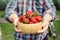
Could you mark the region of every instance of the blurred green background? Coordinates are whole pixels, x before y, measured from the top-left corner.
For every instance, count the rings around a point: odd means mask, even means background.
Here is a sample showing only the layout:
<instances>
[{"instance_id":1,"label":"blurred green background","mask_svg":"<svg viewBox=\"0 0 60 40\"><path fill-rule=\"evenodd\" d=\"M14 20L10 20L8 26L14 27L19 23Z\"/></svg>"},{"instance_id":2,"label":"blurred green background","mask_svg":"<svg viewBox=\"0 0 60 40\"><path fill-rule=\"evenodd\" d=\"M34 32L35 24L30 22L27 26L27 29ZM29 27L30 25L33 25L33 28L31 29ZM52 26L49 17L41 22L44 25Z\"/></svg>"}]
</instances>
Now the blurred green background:
<instances>
[{"instance_id":1,"label":"blurred green background","mask_svg":"<svg viewBox=\"0 0 60 40\"><path fill-rule=\"evenodd\" d=\"M14 40L14 35L13 37L14 33L13 35L14 30L13 29L13 25L10 23L0 23L0 26L2 34L2 40ZM3 19L5 15L5 11L4 11L6 7L6 4L10 1L8 0L0 0L0 20L2 17ZM55 20L54 22L54 26L56 30L57 34L57 40L60 40L60 29L59 31L60 27L60 18L59 20ZM56 15L60 17L60 8L59 10L60 6L60 0L54 0L54 3L56 7L57 11L56 10ZM49 40L52 40L52 38L53 37L49 36ZM57 3L58 5L58 6L57 8L56 2L59 2ZM58 9L58 7L59 7L59 8Z\"/></svg>"}]
</instances>

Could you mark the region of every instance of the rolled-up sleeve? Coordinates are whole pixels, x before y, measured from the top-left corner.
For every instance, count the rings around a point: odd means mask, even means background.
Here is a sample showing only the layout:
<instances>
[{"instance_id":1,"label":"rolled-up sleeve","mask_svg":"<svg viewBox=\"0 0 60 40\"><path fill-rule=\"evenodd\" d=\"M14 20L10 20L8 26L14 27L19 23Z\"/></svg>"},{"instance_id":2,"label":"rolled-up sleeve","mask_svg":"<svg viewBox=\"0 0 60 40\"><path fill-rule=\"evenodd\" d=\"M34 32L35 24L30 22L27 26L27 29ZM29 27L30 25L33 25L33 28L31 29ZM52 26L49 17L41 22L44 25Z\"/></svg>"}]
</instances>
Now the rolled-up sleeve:
<instances>
[{"instance_id":1,"label":"rolled-up sleeve","mask_svg":"<svg viewBox=\"0 0 60 40\"><path fill-rule=\"evenodd\" d=\"M44 14L47 13L48 13L53 17L53 21L56 17L56 9L52 1L53 0L45 0L44 3L44 7L46 10L45 9Z\"/></svg>"},{"instance_id":2,"label":"rolled-up sleeve","mask_svg":"<svg viewBox=\"0 0 60 40\"><path fill-rule=\"evenodd\" d=\"M9 16L14 13L16 12L15 9L17 6L17 0L10 0L8 4L7 5L5 12L6 13L4 18L7 20L8 20L8 16Z\"/></svg>"}]
</instances>

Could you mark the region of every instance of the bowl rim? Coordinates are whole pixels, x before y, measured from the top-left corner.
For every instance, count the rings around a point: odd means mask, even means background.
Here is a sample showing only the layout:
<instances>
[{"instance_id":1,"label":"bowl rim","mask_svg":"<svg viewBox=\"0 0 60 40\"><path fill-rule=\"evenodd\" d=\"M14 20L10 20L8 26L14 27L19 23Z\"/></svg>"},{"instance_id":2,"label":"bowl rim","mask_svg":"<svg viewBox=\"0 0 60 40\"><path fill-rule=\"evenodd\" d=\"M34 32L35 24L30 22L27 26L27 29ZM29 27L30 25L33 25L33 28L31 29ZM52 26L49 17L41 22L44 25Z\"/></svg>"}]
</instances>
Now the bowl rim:
<instances>
[{"instance_id":1,"label":"bowl rim","mask_svg":"<svg viewBox=\"0 0 60 40\"><path fill-rule=\"evenodd\" d=\"M18 23L26 25L32 25L30 24L26 24L19 22ZM44 23L42 22L37 22L39 23L34 23L33 25L41 23Z\"/></svg>"}]
</instances>

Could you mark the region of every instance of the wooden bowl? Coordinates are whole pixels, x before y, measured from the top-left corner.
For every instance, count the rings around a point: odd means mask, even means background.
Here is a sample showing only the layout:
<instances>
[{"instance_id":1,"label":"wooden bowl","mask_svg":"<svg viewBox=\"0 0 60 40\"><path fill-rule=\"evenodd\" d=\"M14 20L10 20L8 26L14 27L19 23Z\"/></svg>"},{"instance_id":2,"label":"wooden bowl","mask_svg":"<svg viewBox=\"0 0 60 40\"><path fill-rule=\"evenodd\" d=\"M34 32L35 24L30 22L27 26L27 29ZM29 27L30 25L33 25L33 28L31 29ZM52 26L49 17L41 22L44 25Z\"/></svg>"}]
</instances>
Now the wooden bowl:
<instances>
[{"instance_id":1,"label":"wooden bowl","mask_svg":"<svg viewBox=\"0 0 60 40\"><path fill-rule=\"evenodd\" d=\"M23 32L21 33L29 34L33 34L42 29L42 24L44 23L40 22L35 24L25 24L18 22L18 29L19 29Z\"/></svg>"}]
</instances>

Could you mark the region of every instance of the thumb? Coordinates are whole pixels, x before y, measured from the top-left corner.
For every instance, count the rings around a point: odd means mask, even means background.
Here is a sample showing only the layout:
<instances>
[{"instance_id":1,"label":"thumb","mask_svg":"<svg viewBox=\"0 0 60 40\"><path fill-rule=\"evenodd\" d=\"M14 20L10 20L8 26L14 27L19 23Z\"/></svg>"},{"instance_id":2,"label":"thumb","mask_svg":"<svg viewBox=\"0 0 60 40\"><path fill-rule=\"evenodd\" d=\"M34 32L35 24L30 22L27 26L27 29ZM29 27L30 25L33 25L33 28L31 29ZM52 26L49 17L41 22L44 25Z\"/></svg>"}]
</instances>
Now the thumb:
<instances>
[{"instance_id":1,"label":"thumb","mask_svg":"<svg viewBox=\"0 0 60 40\"><path fill-rule=\"evenodd\" d=\"M17 26L18 19L15 19L13 23L14 26Z\"/></svg>"}]
</instances>

